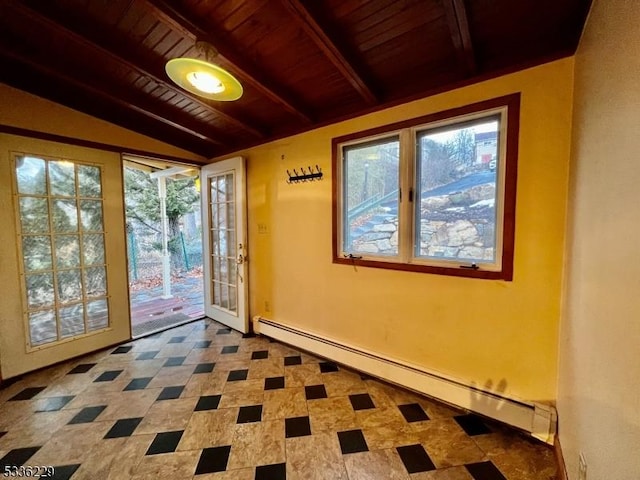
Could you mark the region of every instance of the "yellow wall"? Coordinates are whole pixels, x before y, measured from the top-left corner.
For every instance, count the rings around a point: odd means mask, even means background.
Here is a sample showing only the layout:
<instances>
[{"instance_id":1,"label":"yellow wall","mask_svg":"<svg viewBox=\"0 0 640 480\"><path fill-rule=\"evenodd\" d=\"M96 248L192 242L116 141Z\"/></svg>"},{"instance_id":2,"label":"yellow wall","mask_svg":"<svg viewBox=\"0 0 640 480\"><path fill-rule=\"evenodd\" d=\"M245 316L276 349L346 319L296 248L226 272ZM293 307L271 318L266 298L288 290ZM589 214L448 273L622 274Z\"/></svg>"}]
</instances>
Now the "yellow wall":
<instances>
[{"instance_id":1,"label":"yellow wall","mask_svg":"<svg viewBox=\"0 0 640 480\"><path fill-rule=\"evenodd\" d=\"M559 347L560 361L558 394L559 434L570 479L578 480L578 459L581 452L587 461L588 479L640 480L640 241L640 2L629 0L595 0L575 60L574 128L570 184L565 303Z\"/></svg>"},{"instance_id":2,"label":"yellow wall","mask_svg":"<svg viewBox=\"0 0 640 480\"><path fill-rule=\"evenodd\" d=\"M47 100L0 83L0 124L85 140L123 147L123 151L127 148L140 150L161 155L173 156L189 160L202 161L203 157L171 145L134 132Z\"/></svg>"},{"instance_id":3,"label":"yellow wall","mask_svg":"<svg viewBox=\"0 0 640 480\"><path fill-rule=\"evenodd\" d=\"M344 122L240 152L248 158L250 288L252 316L256 314L435 371L493 390L502 381L507 395L533 401L553 400L556 396L557 347L572 105L573 59L566 59ZM514 282L480 280L337 265L331 262L331 138L361 130L515 92L522 92ZM326 174L322 182L287 185L285 170L318 164Z\"/></svg>"}]
</instances>

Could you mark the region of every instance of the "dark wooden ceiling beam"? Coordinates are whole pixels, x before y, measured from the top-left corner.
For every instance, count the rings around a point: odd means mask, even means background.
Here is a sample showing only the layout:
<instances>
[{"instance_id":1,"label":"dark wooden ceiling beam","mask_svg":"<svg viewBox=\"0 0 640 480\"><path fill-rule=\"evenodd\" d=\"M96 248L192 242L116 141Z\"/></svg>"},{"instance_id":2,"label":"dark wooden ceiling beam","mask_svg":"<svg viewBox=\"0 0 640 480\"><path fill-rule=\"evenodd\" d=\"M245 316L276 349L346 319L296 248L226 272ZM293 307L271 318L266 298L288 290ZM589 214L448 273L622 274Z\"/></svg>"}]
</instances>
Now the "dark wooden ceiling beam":
<instances>
[{"instance_id":1,"label":"dark wooden ceiling beam","mask_svg":"<svg viewBox=\"0 0 640 480\"><path fill-rule=\"evenodd\" d=\"M219 109L204 101L199 97L181 89L164 79L164 70L160 71L141 58L133 58L131 50L127 54L121 49L116 49L113 43L106 47L107 40L99 39L95 28L86 27L81 29L71 17L65 16L65 25L48 17L44 14L26 5L15 2L12 7L24 15L62 33L74 42L97 51L140 75L153 81L160 86L174 92L181 94L192 102L211 112L221 118L226 122L254 135L260 138L264 138L266 133L251 125ZM91 29L95 38L88 38Z\"/></svg>"},{"instance_id":2,"label":"dark wooden ceiling beam","mask_svg":"<svg viewBox=\"0 0 640 480\"><path fill-rule=\"evenodd\" d=\"M184 125L184 123L173 122L168 116L159 114L140 104L132 102L130 98L125 99L121 95L113 94L107 94L104 89L83 81L76 75L65 73L44 64L44 63L28 57L19 53L14 49L7 48L4 44L0 44L0 56L29 67L33 70L39 72L44 76L89 93L94 97L98 97L112 104L116 105L125 109L134 111L156 121L188 134L212 145L224 146L223 143L199 131Z\"/></svg>"},{"instance_id":3,"label":"dark wooden ceiling beam","mask_svg":"<svg viewBox=\"0 0 640 480\"><path fill-rule=\"evenodd\" d=\"M204 41L212 45L218 53L218 58L228 65L229 69L246 83L293 115L307 124L313 123L311 115L301 106L280 88L273 80L268 78L251 63L239 53L235 47L197 18L183 9L165 0L145 0L146 3L162 21L171 26L184 35L188 34L190 38L200 41Z\"/></svg>"},{"instance_id":4,"label":"dark wooden ceiling beam","mask_svg":"<svg viewBox=\"0 0 640 480\"><path fill-rule=\"evenodd\" d=\"M468 76L473 76L478 73L478 69L471 37L470 32L466 8L463 0L444 0L443 2L450 31L452 40L460 63L463 67Z\"/></svg>"},{"instance_id":5,"label":"dark wooden ceiling beam","mask_svg":"<svg viewBox=\"0 0 640 480\"><path fill-rule=\"evenodd\" d=\"M281 0L283 4L325 56L340 72L368 104L373 105L378 103L378 99L369 85L363 77L341 51L327 34L300 0Z\"/></svg>"}]
</instances>

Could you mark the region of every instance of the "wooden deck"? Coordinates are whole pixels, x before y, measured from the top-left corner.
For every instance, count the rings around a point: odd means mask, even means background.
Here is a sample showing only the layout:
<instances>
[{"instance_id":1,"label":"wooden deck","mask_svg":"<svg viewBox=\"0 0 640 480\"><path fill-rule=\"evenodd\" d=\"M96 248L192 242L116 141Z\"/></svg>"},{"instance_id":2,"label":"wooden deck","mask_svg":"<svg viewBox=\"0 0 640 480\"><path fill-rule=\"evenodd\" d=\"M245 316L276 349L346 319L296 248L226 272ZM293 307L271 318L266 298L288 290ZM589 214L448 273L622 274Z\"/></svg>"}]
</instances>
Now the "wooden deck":
<instances>
[{"instance_id":1,"label":"wooden deck","mask_svg":"<svg viewBox=\"0 0 640 480\"><path fill-rule=\"evenodd\" d=\"M203 282L201 277L190 277L183 279L172 282L172 298L162 299L162 287L140 290L131 293L131 320L133 336L137 337L153 331L202 317L204 313Z\"/></svg>"}]
</instances>

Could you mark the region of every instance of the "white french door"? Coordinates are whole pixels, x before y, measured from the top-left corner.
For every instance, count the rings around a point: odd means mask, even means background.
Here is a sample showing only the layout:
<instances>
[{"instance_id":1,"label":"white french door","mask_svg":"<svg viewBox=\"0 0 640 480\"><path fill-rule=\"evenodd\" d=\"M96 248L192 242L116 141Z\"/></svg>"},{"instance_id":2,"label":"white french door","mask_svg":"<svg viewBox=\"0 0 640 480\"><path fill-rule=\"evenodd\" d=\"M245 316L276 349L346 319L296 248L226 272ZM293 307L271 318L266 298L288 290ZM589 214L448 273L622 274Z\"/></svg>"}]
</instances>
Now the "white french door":
<instances>
[{"instance_id":1,"label":"white french door","mask_svg":"<svg viewBox=\"0 0 640 480\"><path fill-rule=\"evenodd\" d=\"M2 377L7 378L124 341L131 337L128 319L126 258L121 159L118 154L11 135L0 135L0 246L2 253L0 264L0 281L3 291L0 297L0 366Z\"/></svg>"},{"instance_id":2,"label":"white french door","mask_svg":"<svg viewBox=\"0 0 640 480\"><path fill-rule=\"evenodd\" d=\"M243 333L249 332L246 219L246 191L245 160L241 156L202 167L201 172L201 190L203 225L203 250L205 309L205 315Z\"/></svg>"}]
</instances>

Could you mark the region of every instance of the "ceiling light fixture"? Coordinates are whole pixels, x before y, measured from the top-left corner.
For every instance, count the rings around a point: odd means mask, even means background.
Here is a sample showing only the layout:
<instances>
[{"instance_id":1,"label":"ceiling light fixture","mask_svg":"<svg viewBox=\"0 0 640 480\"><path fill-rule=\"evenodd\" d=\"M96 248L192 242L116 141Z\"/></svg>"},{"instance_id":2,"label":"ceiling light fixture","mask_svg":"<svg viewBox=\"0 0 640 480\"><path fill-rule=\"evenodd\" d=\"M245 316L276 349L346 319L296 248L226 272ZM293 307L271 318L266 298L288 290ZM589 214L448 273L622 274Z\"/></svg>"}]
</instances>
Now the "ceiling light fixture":
<instances>
[{"instance_id":1,"label":"ceiling light fixture","mask_svg":"<svg viewBox=\"0 0 640 480\"><path fill-rule=\"evenodd\" d=\"M233 101L239 99L243 93L243 87L234 76L222 68L212 63L211 59L217 55L217 51L209 44L205 42L196 42L195 47L204 55L206 60L186 57L172 59L168 61L165 68L168 75L172 81L184 89L192 93L212 100L225 101Z\"/></svg>"}]
</instances>

